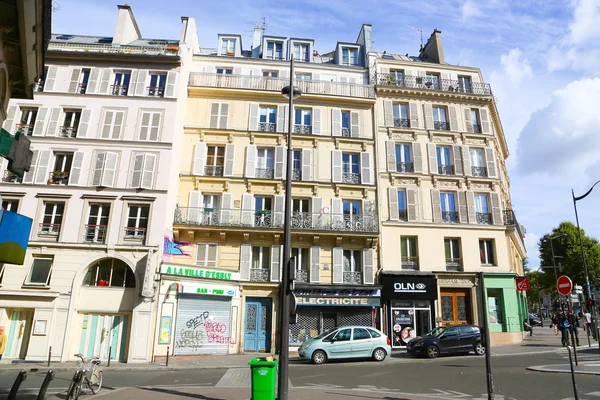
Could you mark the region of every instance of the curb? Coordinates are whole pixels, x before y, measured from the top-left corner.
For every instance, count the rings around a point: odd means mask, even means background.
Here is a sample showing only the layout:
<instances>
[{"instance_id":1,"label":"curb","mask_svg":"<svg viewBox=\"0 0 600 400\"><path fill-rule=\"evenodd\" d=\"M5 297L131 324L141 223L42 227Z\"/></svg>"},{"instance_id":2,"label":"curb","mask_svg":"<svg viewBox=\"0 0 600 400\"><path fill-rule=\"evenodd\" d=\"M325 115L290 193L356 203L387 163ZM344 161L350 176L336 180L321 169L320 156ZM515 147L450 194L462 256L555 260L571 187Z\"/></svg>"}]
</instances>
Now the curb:
<instances>
[{"instance_id":1,"label":"curb","mask_svg":"<svg viewBox=\"0 0 600 400\"><path fill-rule=\"evenodd\" d=\"M109 367L103 366L105 372L132 371L169 371L192 370L215 369L243 368L244 366L237 365L207 366L192 366L189 365L185 366L164 367L159 366L153 367L117 367L113 369ZM77 367L73 366L66 367L61 366L57 367L34 367L12 368L4 368L0 369L0 374L4 374L23 370L27 372L45 373L50 370L57 371L76 371Z\"/></svg>"},{"instance_id":2,"label":"curb","mask_svg":"<svg viewBox=\"0 0 600 400\"><path fill-rule=\"evenodd\" d=\"M536 366L526 367L526 370L545 373L557 373L570 374L570 369L564 370L556 367L564 366L569 367L568 365L560 364L558 365ZM580 375L593 375L600 376L600 371L584 371L575 369L573 373Z\"/></svg>"}]
</instances>

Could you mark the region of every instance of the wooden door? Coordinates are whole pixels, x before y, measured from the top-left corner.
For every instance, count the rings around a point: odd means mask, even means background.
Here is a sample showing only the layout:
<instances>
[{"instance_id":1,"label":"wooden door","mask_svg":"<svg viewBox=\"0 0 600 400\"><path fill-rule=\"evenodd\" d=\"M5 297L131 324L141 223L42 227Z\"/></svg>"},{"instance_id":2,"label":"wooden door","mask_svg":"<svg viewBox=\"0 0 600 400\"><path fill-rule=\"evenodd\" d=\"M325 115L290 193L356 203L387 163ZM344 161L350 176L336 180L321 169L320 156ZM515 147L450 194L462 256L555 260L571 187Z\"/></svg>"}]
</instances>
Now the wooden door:
<instances>
[{"instance_id":1,"label":"wooden door","mask_svg":"<svg viewBox=\"0 0 600 400\"><path fill-rule=\"evenodd\" d=\"M443 325L458 324L467 324L471 323L471 315L469 303L470 296L468 290L446 290L440 292L441 300L441 309L442 323Z\"/></svg>"}]
</instances>

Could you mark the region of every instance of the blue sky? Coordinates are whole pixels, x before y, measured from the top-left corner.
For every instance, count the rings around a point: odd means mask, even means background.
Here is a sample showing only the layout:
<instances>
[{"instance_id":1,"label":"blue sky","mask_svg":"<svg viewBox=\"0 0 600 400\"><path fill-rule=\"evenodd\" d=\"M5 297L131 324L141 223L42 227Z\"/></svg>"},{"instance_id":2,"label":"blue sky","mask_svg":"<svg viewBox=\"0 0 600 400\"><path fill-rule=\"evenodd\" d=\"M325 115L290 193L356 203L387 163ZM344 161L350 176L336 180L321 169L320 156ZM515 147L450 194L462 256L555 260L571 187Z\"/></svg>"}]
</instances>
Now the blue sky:
<instances>
[{"instance_id":1,"label":"blue sky","mask_svg":"<svg viewBox=\"0 0 600 400\"><path fill-rule=\"evenodd\" d=\"M278 2L258 0L229 0L226 5L216 1L185 1L129 0L143 37L177 39L181 30L180 16L196 18L202 47L216 47L217 33L241 33L246 50L250 47L252 27L266 17L267 34L315 38L317 50L322 54L333 49L336 41L354 41L363 23L372 23L375 50L415 55L419 47L419 34L406 26L422 27L425 41L435 28L441 30L446 62L480 67L486 81L491 83L497 100L511 155L508 160L513 206L520 221L527 229L527 244L531 267L539 266L537 243L539 237L564 220L574 220L571 189L580 195L600 177L600 114L596 106L600 92L600 1L596 0L369 0L282 0ZM116 3L104 0L54 0L61 8L53 13L53 32L112 36L116 21ZM600 186L579 205L582 228L600 238ZM81 18L82 13L93 18Z\"/></svg>"}]
</instances>

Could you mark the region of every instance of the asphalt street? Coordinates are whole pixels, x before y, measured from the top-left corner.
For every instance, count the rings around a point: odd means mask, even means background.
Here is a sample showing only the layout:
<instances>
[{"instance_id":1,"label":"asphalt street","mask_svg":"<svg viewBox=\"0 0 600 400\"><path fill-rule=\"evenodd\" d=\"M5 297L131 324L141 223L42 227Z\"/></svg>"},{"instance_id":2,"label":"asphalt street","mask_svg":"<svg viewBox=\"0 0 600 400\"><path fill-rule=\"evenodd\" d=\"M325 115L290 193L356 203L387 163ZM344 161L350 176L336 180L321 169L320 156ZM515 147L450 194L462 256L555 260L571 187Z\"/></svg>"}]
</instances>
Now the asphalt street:
<instances>
[{"instance_id":1,"label":"asphalt street","mask_svg":"<svg viewBox=\"0 0 600 400\"><path fill-rule=\"evenodd\" d=\"M485 368L485 358L473 356L443 357L434 360L424 359L392 359L382 363L368 362L338 362L317 366L302 363L293 365L290 369L290 379L294 388L310 387L339 388L420 395L448 393L448 397L470 399L481 398L486 391ZM562 399L573 398L570 375L532 372L524 370L527 366L546 364L563 364L568 361L564 352L492 357L492 362L495 390L499 398L524 400L543 399ZM194 386L216 386L228 369L215 369L172 371L113 371L105 369L104 380L107 396L103 396L106 400L110 399L110 391L117 388L145 386L159 388ZM578 375L576 379L581 399L600 400L600 377ZM49 389L49 395L65 391L72 376L72 372L58 372ZM32 389L29 393L36 393L43 379L43 374L29 373L28 380L21 385L23 389ZM0 377L0 398L4 397L12 384L15 374L3 373Z\"/></svg>"}]
</instances>

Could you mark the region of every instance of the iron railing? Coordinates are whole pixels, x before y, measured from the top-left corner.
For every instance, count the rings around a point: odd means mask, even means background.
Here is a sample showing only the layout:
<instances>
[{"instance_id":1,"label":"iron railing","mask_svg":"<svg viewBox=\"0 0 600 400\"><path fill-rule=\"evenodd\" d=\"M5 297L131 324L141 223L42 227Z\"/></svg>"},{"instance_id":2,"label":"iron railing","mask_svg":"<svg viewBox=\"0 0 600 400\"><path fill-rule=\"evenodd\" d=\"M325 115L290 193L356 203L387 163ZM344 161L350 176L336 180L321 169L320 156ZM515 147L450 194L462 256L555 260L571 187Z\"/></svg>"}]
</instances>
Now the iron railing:
<instances>
[{"instance_id":1,"label":"iron railing","mask_svg":"<svg viewBox=\"0 0 600 400\"><path fill-rule=\"evenodd\" d=\"M455 174L454 169L454 165L438 165L438 173L441 175L453 175Z\"/></svg>"},{"instance_id":2,"label":"iron railing","mask_svg":"<svg viewBox=\"0 0 600 400\"><path fill-rule=\"evenodd\" d=\"M344 172L342 175L342 182L348 184L360 184L360 174Z\"/></svg>"},{"instance_id":3,"label":"iron railing","mask_svg":"<svg viewBox=\"0 0 600 400\"><path fill-rule=\"evenodd\" d=\"M509 209L503 211L504 220L504 224L507 226L515 226L519 235L519 236L523 241L524 237L521 226L518 222L515 214L513 210Z\"/></svg>"},{"instance_id":4,"label":"iron railing","mask_svg":"<svg viewBox=\"0 0 600 400\"><path fill-rule=\"evenodd\" d=\"M48 184L61 185L67 185L69 180L69 176L70 172L68 171L56 171L49 173L49 175Z\"/></svg>"},{"instance_id":5,"label":"iron railing","mask_svg":"<svg viewBox=\"0 0 600 400\"><path fill-rule=\"evenodd\" d=\"M154 86L148 86L147 89L147 96L152 97L160 97L160 98L164 97L164 87Z\"/></svg>"},{"instance_id":6,"label":"iron railing","mask_svg":"<svg viewBox=\"0 0 600 400\"><path fill-rule=\"evenodd\" d=\"M255 171L255 177L261 179L274 179L274 169L272 168L266 168L268 169L260 168L256 168Z\"/></svg>"},{"instance_id":7,"label":"iron railing","mask_svg":"<svg viewBox=\"0 0 600 400\"><path fill-rule=\"evenodd\" d=\"M391 86L430 90L475 94L484 95L492 95L491 85L486 83L471 82L467 84L462 83L457 80L443 79L436 77L423 77L407 75L400 77L394 74L376 73L376 85Z\"/></svg>"},{"instance_id":8,"label":"iron railing","mask_svg":"<svg viewBox=\"0 0 600 400\"><path fill-rule=\"evenodd\" d=\"M270 271L269 269L259 268L250 268L250 281L261 282L268 282L270 279Z\"/></svg>"},{"instance_id":9,"label":"iron railing","mask_svg":"<svg viewBox=\"0 0 600 400\"><path fill-rule=\"evenodd\" d=\"M242 75L227 75L211 73L191 73L188 82L189 86L246 89L272 91L280 92L283 87L289 85L289 78L282 78ZM303 93L366 98L375 98L374 86L361 84L310 80L295 80L295 85L299 87Z\"/></svg>"},{"instance_id":10,"label":"iron railing","mask_svg":"<svg viewBox=\"0 0 600 400\"><path fill-rule=\"evenodd\" d=\"M450 126L448 122L440 121L434 121L434 130L450 130Z\"/></svg>"},{"instance_id":11,"label":"iron railing","mask_svg":"<svg viewBox=\"0 0 600 400\"><path fill-rule=\"evenodd\" d=\"M207 176L223 176L224 171L224 167L222 166L205 166L204 171L204 175Z\"/></svg>"},{"instance_id":12,"label":"iron railing","mask_svg":"<svg viewBox=\"0 0 600 400\"><path fill-rule=\"evenodd\" d=\"M399 215L399 220L402 221L408 221L408 213L406 209L399 209L398 213Z\"/></svg>"},{"instance_id":13,"label":"iron railing","mask_svg":"<svg viewBox=\"0 0 600 400\"><path fill-rule=\"evenodd\" d=\"M124 239L131 240L144 240L146 235L147 228L137 227L125 227L124 230Z\"/></svg>"},{"instance_id":14,"label":"iron railing","mask_svg":"<svg viewBox=\"0 0 600 400\"><path fill-rule=\"evenodd\" d=\"M473 133L482 133L481 125L477 124L473 124L472 127L473 125Z\"/></svg>"},{"instance_id":15,"label":"iron railing","mask_svg":"<svg viewBox=\"0 0 600 400\"><path fill-rule=\"evenodd\" d=\"M61 126L59 129L59 136L62 137L68 137L72 138L76 137L78 128L77 126Z\"/></svg>"},{"instance_id":16,"label":"iron railing","mask_svg":"<svg viewBox=\"0 0 600 400\"><path fill-rule=\"evenodd\" d=\"M107 225L97 225L87 224L84 228L84 241L94 243L104 243L106 238Z\"/></svg>"},{"instance_id":17,"label":"iron railing","mask_svg":"<svg viewBox=\"0 0 600 400\"><path fill-rule=\"evenodd\" d=\"M344 271L343 274L343 283L346 284L362 284L363 281L362 276L362 272L356 271Z\"/></svg>"},{"instance_id":18,"label":"iron railing","mask_svg":"<svg viewBox=\"0 0 600 400\"><path fill-rule=\"evenodd\" d=\"M73 43L63 42L59 43L52 41L48 44L48 50L76 52L108 53L121 54L133 54L138 55L142 54L151 55L158 55L177 56L179 47L178 45L146 45L142 46L122 45L116 46L112 44L89 43L85 44L79 43Z\"/></svg>"},{"instance_id":19,"label":"iron railing","mask_svg":"<svg viewBox=\"0 0 600 400\"><path fill-rule=\"evenodd\" d=\"M258 127L258 131L265 132L275 132L276 130L276 125L275 123L263 122L259 122Z\"/></svg>"},{"instance_id":20,"label":"iron railing","mask_svg":"<svg viewBox=\"0 0 600 400\"><path fill-rule=\"evenodd\" d=\"M298 181L302 180L302 171L299 169L293 169L292 174L292 180Z\"/></svg>"},{"instance_id":21,"label":"iron railing","mask_svg":"<svg viewBox=\"0 0 600 400\"><path fill-rule=\"evenodd\" d=\"M410 173L414 172L414 163L412 162L398 162L396 166L397 166L397 172Z\"/></svg>"},{"instance_id":22,"label":"iron railing","mask_svg":"<svg viewBox=\"0 0 600 400\"><path fill-rule=\"evenodd\" d=\"M33 132L34 128L34 124L17 124L16 127L19 132L24 135L31 135Z\"/></svg>"},{"instance_id":23,"label":"iron railing","mask_svg":"<svg viewBox=\"0 0 600 400\"><path fill-rule=\"evenodd\" d=\"M471 175L475 177L487 177L487 168L485 167L480 167L472 166L471 169Z\"/></svg>"},{"instance_id":24,"label":"iron railing","mask_svg":"<svg viewBox=\"0 0 600 400\"><path fill-rule=\"evenodd\" d=\"M2 178L2 182L5 183L22 183L22 177L20 177L14 173L8 170L5 170L3 175Z\"/></svg>"},{"instance_id":25,"label":"iron railing","mask_svg":"<svg viewBox=\"0 0 600 400\"><path fill-rule=\"evenodd\" d=\"M418 257L414 256L402 256L401 259L401 263L402 269L409 270L418 270L419 268L419 262Z\"/></svg>"},{"instance_id":26,"label":"iron railing","mask_svg":"<svg viewBox=\"0 0 600 400\"><path fill-rule=\"evenodd\" d=\"M449 271L463 271L462 260L461 258L446 258L446 270Z\"/></svg>"},{"instance_id":27,"label":"iron railing","mask_svg":"<svg viewBox=\"0 0 600 400\"><path fill-rule=\"evenodd\" d=\"M178 207L175 212L174 224L205 226L240 227L253 228L283 228L284 222L284 213L267 210L256 211L252 210L230 209L200 208ZM291 227L295 230L315 230L361 232L377 232L378 228L376 213L368 214L335 214L300 212L293 212L291 216Z\"/></svg>"},{"instance_id":28,"label":"iron railing","mask_svg":"<svg viewBox=\"0 0 600 400\"><path fill-rule=\"evenodd\" d=\"M410 128L410 121L409 119L395 118L394 119L394 127L405 128Z\"/></svg>"},{"instance_id":29,"label":"iron railing","mask_svg":"<svg viewBox=\"0 0 600 400\"><path fill-rule=\"evenodd\" d=\"M60 231L61 224L45 223L40 223L39 226L38 234L43 235L54 236L58 236L58 235Z\"/></svg>"},{"instance_id":30,"label":"iron railing","mask_svg":"<svg viewBox=\"0 0 600 400\"><path fill-rule=\"evenodd\" d=\"M351 137L351 132L350 128L344 128L342 127L341 129L342 137Z\"/></svg>"},{"instance_id":31,"label":"iron railing","mask_svg":"<svg viewBox=\"0 0 600 400\"><path fill-rule=\"evenodd\" d=\"M309 271L307 270L297 269L295 272L295 280L298 282L308 283L309 281Z\"/></svg>"},{"instance_id":32,"label":"iron railing","mask_svg":"<svg viewBox=\"0 0 600 400\"><path fill-rule=\"evenodd\" d=\"M491 224L492 222L492 218L490 213L486 213L476 212L476 220L477 224Z\"/></svg>"},{"instance_id":33,"label":"iron railing","mask_svg":"<svg viewBox=\"0 0 600 400\"><path fill-rule=\"evenodd\" d=\"M76 93L79 94L84 94L86 93L87 85L86 83L80 83L78 85Z\"/></svg>"},{"instance_id":34,"label":"iron railing","mask_svg":"<svg viewBox=\"0 0 600 400\"><path fill-rule=\"evenodd\" d=\"M454 211L442 211L441 214L442 222L455 223L459 222L459 213Z\"/></svg>"},{"instance_id":35,"label":"iron railing","mask_svg":"<svg viewBox=\"0 0 600 400\"><path fill-rule=\"evenodd\" d=\"M111 85L111 90L110 94L112 95L119 96L126 96L127 94L127 92L128 86L124 85Z\"/></svg>"},{"instance_id":36,"label":"iron railing","mask_svg":"<svg viewBox=\"0 0 600 400\"><path fill-rule=\"evenodd\" d=\"M293 133L300 134L312 134L312 127L311 125L295 124L293 127Z\"/></svg>"}]
</instances>

